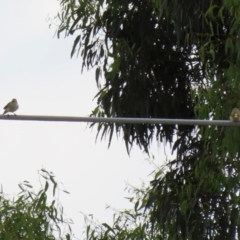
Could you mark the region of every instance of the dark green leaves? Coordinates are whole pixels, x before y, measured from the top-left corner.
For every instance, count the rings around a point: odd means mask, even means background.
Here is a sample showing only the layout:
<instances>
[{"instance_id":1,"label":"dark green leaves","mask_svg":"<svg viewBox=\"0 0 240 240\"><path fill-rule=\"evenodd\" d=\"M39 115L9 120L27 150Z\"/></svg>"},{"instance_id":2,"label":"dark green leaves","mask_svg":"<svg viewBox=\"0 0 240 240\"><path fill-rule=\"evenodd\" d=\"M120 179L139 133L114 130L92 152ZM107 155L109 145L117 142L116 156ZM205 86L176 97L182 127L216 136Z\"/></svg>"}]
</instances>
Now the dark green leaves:
<instances>
[{"instance_id":1,"label":"dark green leaves","mask_svg":"<svg viewBox=\"0 0 240 240\"><path fill-rule=\"evenodd\" d=\"M63 210L60 204L53 199L51 205L48 201L48 191L53 182L53 189L56 189L57 185L52 174L43 169L42 168L41 174L44 179L46 179L45 183L38 193L34 192L29 182L25 181L19 185L21 192L12 200L10 199L2 193L0 197L0 239L13 240L19 239L50 240L58 239L61 240L65 239L69 240L72 239L72 233L70 231L64 236L61 232L61 226L68 226L70 230L69 221L63 220Z\"/></svg>"},{"instance_id":2,"label":"dark green leaves","mask_svg":"<svg viewBox=\"0 0 240 240\"><path fill-rule=\"evenodd\" d=\"M231 109L240 106L239 82L240 76L240 43L239 39L240 27L240 10L238 1L182 0L143 1L139 0L127 1L121 0L109 1L61 1L63 13L59 15L61 22L59 32L65 29L68 35L81 31L81 37L77 36L73 48L72 55L80 46L84 66L88 69L96 67L95 77L99 90L96 96L98 106L94 109L91 116L106 117L204 119L228 119ZM146 208L150 213L150 221L153 232L157 230L159 239L236 239L240 234L238 227L240 221L237 210L240 204L238 195L240 178L239 157L240 135L238 129L211 127L158 125L142 124L115 124L101 123L97 126L98 134L101 138L108 137L110 143L114 133L123 136L128 153L134 143L147 152L153 140L174 144L172 150L176 154L176 158L169 162L167 171L152 182L152 190L145 199ZM129 232L117 222L112 228L115 232L107 230L99 239L125 239ZM90 238L97 239L94 230ZM100 84L101 74L104 79ZM136 203L135 211L139 208Z\"/></svg>"},{"instance_id":3,"label":"dark green leaves","mask_svg":"<svg viewBox=\"0 0 240 240\"><path fill-rule=\"evenodd\" d=\"M76 50L76 48L81 38L80 34L79 36L77 36L75 40L74 41L74 42L71 53L71 58L73 56Z\"/></svg>"}]
</instances>

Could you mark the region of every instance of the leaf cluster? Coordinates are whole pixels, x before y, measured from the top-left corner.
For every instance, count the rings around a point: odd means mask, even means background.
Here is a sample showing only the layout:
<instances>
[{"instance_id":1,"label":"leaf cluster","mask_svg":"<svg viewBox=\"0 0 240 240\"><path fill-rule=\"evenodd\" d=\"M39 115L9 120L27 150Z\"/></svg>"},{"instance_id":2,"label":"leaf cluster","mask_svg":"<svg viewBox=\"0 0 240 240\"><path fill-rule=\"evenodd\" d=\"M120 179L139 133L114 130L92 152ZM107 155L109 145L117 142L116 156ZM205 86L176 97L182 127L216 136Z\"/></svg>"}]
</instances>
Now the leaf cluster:
<instances>
[{"instance_id":1,"label":"leaf cluster","mask_svg":"<svg viewBox=\"0 0 240 240\"><path fill-rule=\"evenodd\" d=\"M82 32L76 37L72 53L80 49L84 67L89 68L96 67L96 79L99 90L96 96L98 105L92 112L92 116L106 117L212 119L228 119L232 107L240 107L240 70L240 5L238 0L160 0L136 0L76 1L62 0L62 15L59 32L65 30L67 35ZM239 200L239 155L240 133L239 127L180 126L145 124L111 124L99 123L98 132L102 137L109 136L109 145L115 131L118 136L122 132L128 152L134 142L147 152L153 139L174 143L171 150L176 151L176 159L170 162L168 171L158 176L152 183L151 190L147 191L144 203L150 217L147 222L161 239L237 239L240 233ZM104 82L100 82L100 76L104 76Z\"/></svg>"},{"instance_id":2,"label":"leaf cluster","mask_svg":"<svg viewBox=\"0 0 240 240\"><path fill-rule=\"evenodd\" d=\"M53 197L57 188L57 184L52 173L47 172L44 168L40 172L40 176L46 179L45 183L37 194L32 189L32 187L28 181L25 181L19 185L21 192L13 199L8 198L4 193L1 193L0 198L0 239L9 240L18 240L22 239L27 240L49 240L62 239L71 240L71 233L70 222L67 222L63 217L63 208L54 198L51 203L48 203L48 193L49 186L53 185ZM69 229L69 233L62 235L63 226L66 225Z\"/></svg>"},{"instance_id":3,"label":"leaf cluster","mask_svg":"<svg viewBox=\"0 0 240 240\"><path fill-rule=\"evenodd\" d=\"M96 66L96 80L100 90L97 95L98 105L91 116L145 118L184 118L189 119L194 118L194 100L191 93L191 87L193 83L202 84L204 75L199 56L196 51L196 41L197 37L194 32L204 31L202 24L192 25L192 17L197 20L202 13L202 9L197 7L193 1L189 1L189 6L180 3L171 10L171 6L176 1L170 1L169 7L164 10L165 2L158 10L153 2L149 1L81 1L65 1L61 3L64 16L60 18L61 22L58 33L65 30L67 35L77 33L79 29L81 34L76 37L73 47L72 53L82 47L83 67L91 68ZM148 148L154 136L161 141L165 140L172 143L176 127L172 126L152 124L110 124L100 123L97 130L103 136L109 135L109 144L114 131L118 134L122 131L128 152L134 142L148 153ZM192 127L180 126L176 129L182 134L187 134L192 131ZM105 83L100 87L99 77L104 74ZM90 12L90 7L94 7L94 12ZM201 7L206 9L206 3ZM181 18L183 25L179 25Z\"/></svg>"}]
</instances>

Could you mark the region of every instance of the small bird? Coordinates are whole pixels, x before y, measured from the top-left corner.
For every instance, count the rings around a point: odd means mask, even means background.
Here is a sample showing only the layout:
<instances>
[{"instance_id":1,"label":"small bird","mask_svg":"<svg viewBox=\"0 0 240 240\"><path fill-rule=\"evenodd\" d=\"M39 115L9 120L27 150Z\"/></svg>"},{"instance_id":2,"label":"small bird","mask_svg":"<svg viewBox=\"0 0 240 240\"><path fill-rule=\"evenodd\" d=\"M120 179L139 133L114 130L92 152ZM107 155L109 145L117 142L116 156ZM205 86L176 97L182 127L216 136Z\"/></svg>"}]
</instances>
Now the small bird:
<instances>
[{"instance_id":1,"label":"small bird","mask_svg":"<svg viewBox=\"0 0 240 240\"><path fill-rule=\"evenodd\" d=\"M233 109L230 115L229 119L234 122L239 122L240 120L240 110L237 108L233 108Z\"/></svg>"},{"instance_id":2,"label":"small bird","mask_svg":"<svg viewBox=\"0 0 240 240\"><path fill-rule=\"evenodd\" d=\"M11 112L15 114L13 115L17 115L14 113L19 107L19 106L16 99L12 99L12 101L7 104L4 108L5 111L4 111L3 115L9 112Z\"/></svg>"}]
</instances>

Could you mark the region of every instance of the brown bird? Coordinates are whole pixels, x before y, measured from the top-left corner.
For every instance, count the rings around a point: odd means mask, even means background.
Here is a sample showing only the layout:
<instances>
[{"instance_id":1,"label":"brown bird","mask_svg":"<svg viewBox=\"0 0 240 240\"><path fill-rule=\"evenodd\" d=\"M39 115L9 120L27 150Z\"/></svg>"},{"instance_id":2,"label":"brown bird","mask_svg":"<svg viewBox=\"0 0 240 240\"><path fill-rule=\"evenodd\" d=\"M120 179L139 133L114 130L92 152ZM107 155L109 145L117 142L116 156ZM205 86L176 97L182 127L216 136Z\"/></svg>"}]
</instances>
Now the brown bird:
<instances>
[{"instance_id":1,"label":"brown bird","mask_svg":"<svg viewBox=\"0 0 240 240\"><path fill-rule=\"evenodd\" d=\"M234 122L239 122L240 120L240 110L237 108L233 108L233 109L230 115L229 119Z\"/></svg>"},{"instance_id":2,"label":"brown bird","mask_svg":"<svg viewBox=\"0 0 240 240\"><path fill-rule=\"evenodd\" d=\"M14 112L19 108L19 106L16 99L12 99L12 101L7 104L4 108L5 111L4 111L3 115L9 112L11 112L15 114L16 115Z\"/></svg>"}]
</instances>

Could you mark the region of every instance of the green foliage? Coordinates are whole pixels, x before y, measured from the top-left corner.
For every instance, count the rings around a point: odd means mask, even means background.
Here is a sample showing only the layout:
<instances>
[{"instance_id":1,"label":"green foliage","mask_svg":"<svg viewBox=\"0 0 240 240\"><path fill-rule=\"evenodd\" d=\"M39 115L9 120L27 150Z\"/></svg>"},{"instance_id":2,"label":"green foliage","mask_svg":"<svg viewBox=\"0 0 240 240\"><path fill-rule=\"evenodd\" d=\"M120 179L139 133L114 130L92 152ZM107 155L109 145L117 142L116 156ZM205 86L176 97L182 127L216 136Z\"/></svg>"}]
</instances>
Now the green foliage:
<instances>
[{"instance_id":1,"label":"green foliage","mask_svg":"<svg viewBox=\"0 0 240 240\"><path fill-rule=\"evenodd\" d=\"M76 52L80 51L83 59L83 67L89 68L96 67L96 80L99 90L97 95L98 105L93 111L91 116L161 118L208 118L210 113L217 118L225 118L232 106L235 106L238 93L237 89L239 60L240 52L238 36L239 32L239 5L231 1L204 1L200 4L196 1L189 0L179 1L173 0L153 1L125 1L121 0L113 1L85 1L61 0L61 10L58 16L60 20L58 35L64 30L66 35L73 34L77 35L73 45L71 56ZM114 131L118 134L122 132L128 151L135 142L147 152L150 144L154 136L161 141L173 142L173 137L177 129L177 135L183 139L194 131L194 127L145 124L117 124L99 123L98 132L103 136L109 136L109 145ZM100 78L103 74L105 81L102 87L100 83Z\"/></svg>"},{"instance_id":2,"label":"green foliage","mask_svg":"<svg viewBox=\"0 0 240 240\"><path fill-rule=\"evenodd\" d=\"M83 59L83 67L91 68L96 66L96 81L100 88L96 97L98 101L98 106L90 116L124 117L179 118L194 118L193 103L190 89L192 81L198 83L202 81L201 65L195 64L197 56L193 57L193 48L186 44L184 36L180 36L173 21L169 22L165 15L160 18L159 13L149 1L106 1L104 6L103 1L65 1L61 1L62 15L58 14L61 21L58 33L65 29L67 35L75 33L80 29L81 37L77 36L71 53L82 47L81 55ZM163 126L151 124L117 124L114 128L117 134L122 132L128 149L135 142L147 152L154 135L160 141L164 140L172 142L176 126ZM114 129L113 125L101 123L98 129L104 136L109 134L110 140ZM192 127L181 126L177 129L182 134L192 131ZM99 82L100 72L104 73L105 81L103 87ZM94 8L92 12L87 9ZM78 18L78 23L74 20Z\"/></svg>"},{"instance_id":3,"label":"green foliage","mask_svg":"<svg viewBox=\"0 0 240 240\"><path fill-rule=\"evenodd\" d=\"M92 112L92 116L111 117L170 118L228 119L232 107L240 107L240 40L240 5L238 0L171 0L151 1L137 0L76 1L64 0L61 3L60 25L59 32L65 31L67 35L76 33L72 54L80 49L84 67L88 69L96 66L96 79L99 90L96 96L98 105ZM171 151L176 152L176 159L169 162L168 171L156 177L145 197L147 218L154 232L162 239L238 239L240 235L239 228L239 182L240 178L239 159L240 127L188 126L181 126L142 124L115 124L99 123L98 128L98 135L109 137L109 145L114 132L123 135L128 151L134 142L147 152L154 137L158 140L173 143ZM149 237L148 224L141 239ZM104 81L100 83L100 76L104 76ZM130 232L122 234L127 236Z\"/></svg>"},{"instance_id":4,"label":"green foliage","mask_svg":"<svg viewBox=\"0 0 240 240\"><path fill-rule=\"evenodd\" d=\"M52 174L43 169L42 168L39 175L45 179L45 183L37 194L34 192L29 182L25 181L19 185L21 191L15 198L11 199L5 196L5 194L1 193L0 198L0 239L9 240L27 239L32 240L47 240L62 239L71 240L71 229L69 223L63 219L63 209L54 198L51 203L48 203L48 192L51 185L53 186L53 195L54 197L57 185ZM63 226L67 226L69 229L69 233L63 234L62 232Z\"/></svg>"},{"instance_id":5,"label":"green foliage","mask_svg":"<svg viewBox=\"0 0 240 240\"><path fill-rule=\"evenodd\" d=\"M177 163L173 161L154 173L154 180L151 181L151 186L140 189L134 188L129 189L133 195L127 199L133 204L132 209L128 209L123 211L115 211L114 216L113 223L110 225L106 223L99 224L88 219L86 229L86 240L112 240L117 239L121 240L126 239L133 240L137 239L148 240L183 239L201 239L205 240L210 239L238 239L239 230L238 229L240 219L238 206L240 200L236 192L239 188L239 179L236 175L231 178L231 183L228 179L229 175L223 173L221 167L208 162L209 169L214 169L214 171L206 171L205 166L206 162L198 161L195 165L194 174L191 170L186 173L183 168L176 169L172 166ZM231 184L235 186L233 190Z\"/></svg>"},{"instance_id":6,"label":"green foliage","mask_svg":"<svg viewBox=\"0 0 240 240\"><path fill-rule=\"evenodd\" d=\"M143 240L158 239L162 239L158 232L152 231L151 224L146 213L142 207L143 199L146 189L140 189L132 188L128 190L132 192L132 197L129 198L129 202L133 203L133 210L128 209L123 211L114 210L114 217L112 225L105 223L100 224L86 218L87 219L86 224L87 222L86 230L85 235L86 233L86 240L116 240L114 239L123 240L136 240L140 239Z\"/></svg>"},{"instance_id":7,"label":"green foliage","mask_svg":"<svg viewBox=\"0 0 240 240\"><path fill-rule=\"evenodd\" d=\"M236 161L230 161L224 166L229 171L224 171L222 165L218 165L215 159L208 158L196 160L190 156L181 167L173 168L173 165L177 163L172 161L169 165L169 170L165 175L161 175L152 182L152 187L147 198L146 208L150 210L151 221L154 225L154 229L159 229L166 240L168 235L173 239L237 239L239 232L238 227L240 220L238 207L240 202L237 192L239 188L239 175L235 171L231 172L231 165L236 165ZM186 167L189 161L194 161L192 169L187 170Z\"/></svg>"}]
</instances>

